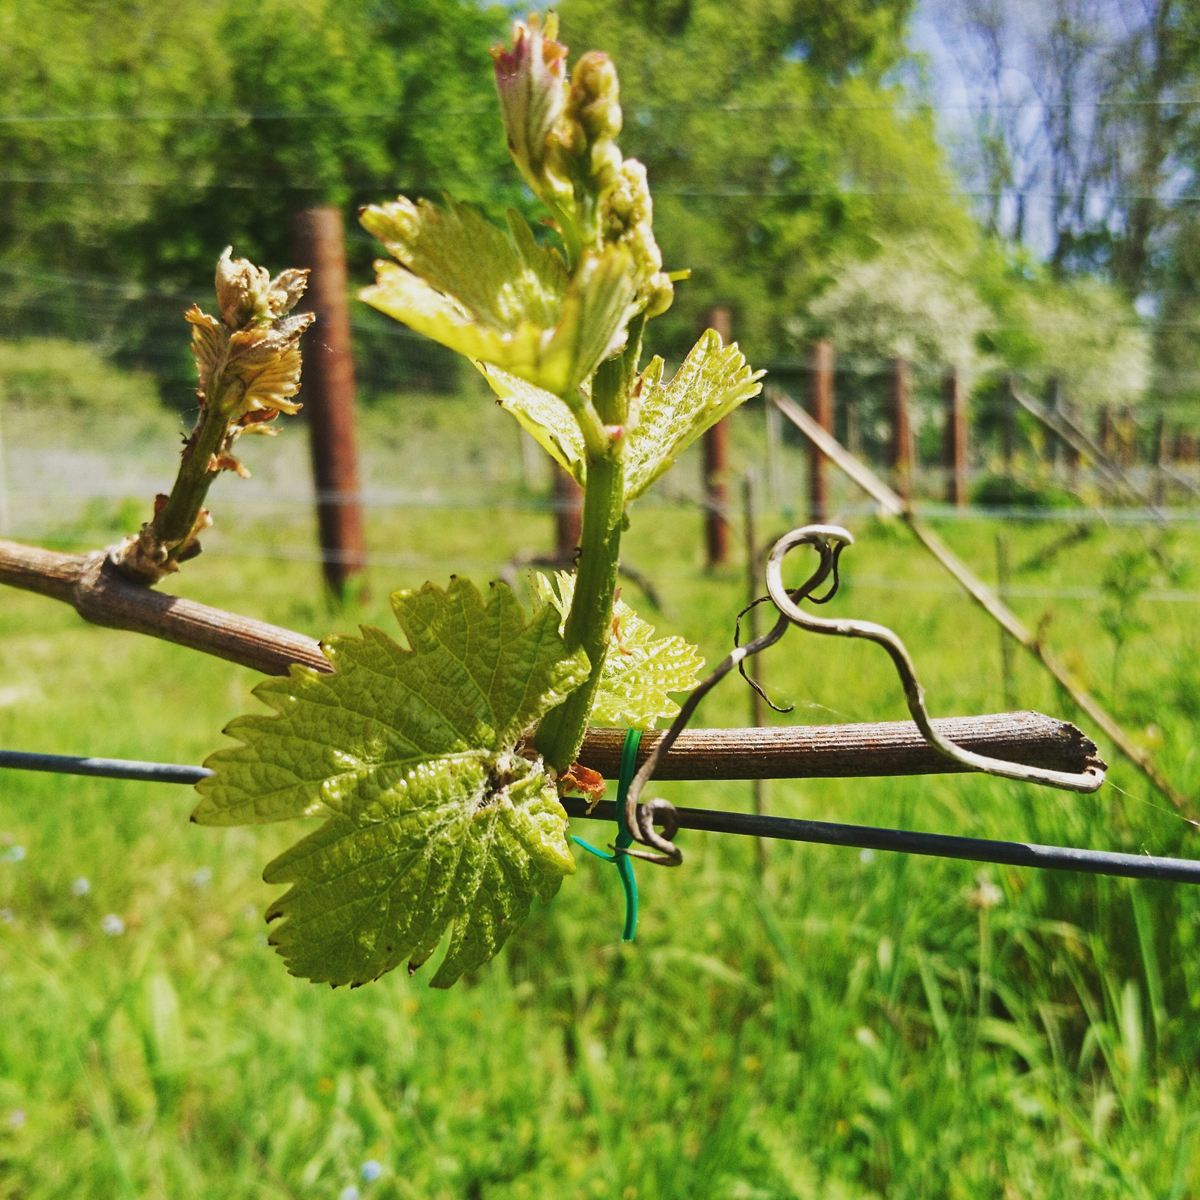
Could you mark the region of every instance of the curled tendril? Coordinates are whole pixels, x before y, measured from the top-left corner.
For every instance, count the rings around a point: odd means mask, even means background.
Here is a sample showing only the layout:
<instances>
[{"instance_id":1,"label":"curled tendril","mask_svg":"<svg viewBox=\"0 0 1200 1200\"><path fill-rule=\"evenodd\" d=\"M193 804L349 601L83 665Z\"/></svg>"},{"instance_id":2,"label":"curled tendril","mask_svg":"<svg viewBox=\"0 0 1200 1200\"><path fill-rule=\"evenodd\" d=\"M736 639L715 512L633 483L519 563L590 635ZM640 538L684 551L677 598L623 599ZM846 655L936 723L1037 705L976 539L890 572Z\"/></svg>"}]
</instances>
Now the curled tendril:
<instances>
[{"instance_id":1,"label":"curled tendril","mask_svg":"<svg viewBox=\"0 0 1200 1200\"><path fill-rule=\"evenodd\" d=\"M812 525L793 530L776 542L767 561L766 573L769 597L781 616L770 631L745 646L737 646L741 617L761 600L756 600L739 614L734 649L690 695L672 725L647 758L632 781L626 797L625 820L636 841L652 848L653 853L630 848L622 852L660 865L679 866L683 855L671 841L679 823L673 806L663 798L639 803L641 792L690 719L702 698L736 666L741 669L746 659L779 641L791 623L820 634L866 639L886 649L900 677L909 711L927 743L946 757L973 770L1005 778L1086 793L1095 792L1104 782L1104 774L1094 767L1077 774L1012 763L971 752L946 739L933 728L911 658L899 637L883 625L850 619L825 619L808 614L798 607L804 598L818 604L829 601L839 588L838 565L839 554L854 541L848 531L836 526ZM800 587L788 590L782 582L782 564L789 551L804 544L813 548L820 556L816 569ZM833 575L830 590L820 598L811 594ZM661 835L653 829L656 817L664 827Z\"/></svg>"},{"instance_id":2,"label":"curled tendril","mask_svg":"<svg viewBox=\"0 0 1200 1200\"><path fill-rule=\"evenodd\" d=\"M804 597L814 604L826 604L833 598L839 589L840 583L838 562L842 551L848 543L836 540L833 545L833 555L832 566L833 582L824 597L809 596ZM772 710L785 715L794 711L795 705L790 705L785 708L776 705L757 681L745 672L745 658L738 663L738 670L743 679L751 686ZM738 613L735 623L734 648L740 647L741 627L742 618L759 604L772 601L768 595L754 599ZM795 589L790 593L794 599L800 599L801 589Z\"/></svg>"}]
</instances>

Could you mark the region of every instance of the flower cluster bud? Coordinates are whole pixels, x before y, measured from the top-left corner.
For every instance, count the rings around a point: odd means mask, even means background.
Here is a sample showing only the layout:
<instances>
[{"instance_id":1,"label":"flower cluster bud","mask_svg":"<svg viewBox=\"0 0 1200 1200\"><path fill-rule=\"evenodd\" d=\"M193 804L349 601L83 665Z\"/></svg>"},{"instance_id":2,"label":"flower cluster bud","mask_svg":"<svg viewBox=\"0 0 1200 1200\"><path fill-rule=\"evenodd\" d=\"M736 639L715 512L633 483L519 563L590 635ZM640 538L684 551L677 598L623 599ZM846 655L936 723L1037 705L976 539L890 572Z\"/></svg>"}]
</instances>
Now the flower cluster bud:
<instances>
[{"instance_id":1,"label":"flower cluster bud","mask_svg":"<svg viewBox=\"0 0 1200 1200\"><path fill-rule=\"evenodd\" d=\"M619 84L616 70L608 56L599 52L590 52L582 57L574 69L565 108L550 137L549 157L551 164L573 185L577 207L585 197L597 197L613 185L622 164L622 157L615 140L622 126L622 113L619 103Z\"/></svg>"},{"instance_id":2,"label":"flower cluster bud","mask_svg":"<svg viewBox=\"0 0 1200 1200\"><path fill-rule=\"evenodd\" d=\"M557 17L530 14L527 22L515 22L511 51L497 46L492 52L510 152L533 191L553 209L560 232L573 255L600 255L609 246L622 245L629 249L637 276L639 300L649 317L667 310L673 298L673 286L662 270L662 259L652 231L652 207L644 166L635 160L623 158L616 139L622 128L618 73L610 58L602 52L588 52L578 60L567 83L565 72L566 47L557 41Z\"/></svg>"},{"instance_id":3,"label":"flower cluster bud","mask_svg":"<svg viewBox=\"0 0 1200 1200\"><path fill-rule=\"evenodd\" d=\"M654 237L652 225L653 207L644 165L634 158L623 161L613 187L602 196L599 205L599 220L602 239L607 243L625 245L631 250L640 280L639 299L644 303L647 317L654 317L669 308L673 298L673 285L662 269L662 255Z\"/></svg>"}]
</instances>

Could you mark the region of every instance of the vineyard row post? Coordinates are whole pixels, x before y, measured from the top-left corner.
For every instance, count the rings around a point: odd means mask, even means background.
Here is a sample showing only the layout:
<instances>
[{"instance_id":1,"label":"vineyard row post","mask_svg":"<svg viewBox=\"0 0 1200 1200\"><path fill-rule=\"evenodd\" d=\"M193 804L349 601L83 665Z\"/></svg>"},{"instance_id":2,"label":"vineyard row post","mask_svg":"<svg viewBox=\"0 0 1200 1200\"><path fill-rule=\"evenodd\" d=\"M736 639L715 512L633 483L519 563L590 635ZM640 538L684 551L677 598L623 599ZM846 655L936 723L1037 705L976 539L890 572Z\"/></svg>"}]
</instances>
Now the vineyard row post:
<instances>
[{"instance_id":1,"label":"vineyard row post","mask_svg":"<svg viewBox=\"0 0 1200 1200\"><path fill-rule=\"evenodd\" d=\"M343 598L350 580L366 570L366 554L359 480L355 407L355 377L349 314L349 291L342 212L332 205L302 209L293 216L292 233L296 262L309 270L308 299L317 317L315 332L308 335L303 396L308 420L323 569L327 584L334 597Z\"/></svg>"}]
</instances>

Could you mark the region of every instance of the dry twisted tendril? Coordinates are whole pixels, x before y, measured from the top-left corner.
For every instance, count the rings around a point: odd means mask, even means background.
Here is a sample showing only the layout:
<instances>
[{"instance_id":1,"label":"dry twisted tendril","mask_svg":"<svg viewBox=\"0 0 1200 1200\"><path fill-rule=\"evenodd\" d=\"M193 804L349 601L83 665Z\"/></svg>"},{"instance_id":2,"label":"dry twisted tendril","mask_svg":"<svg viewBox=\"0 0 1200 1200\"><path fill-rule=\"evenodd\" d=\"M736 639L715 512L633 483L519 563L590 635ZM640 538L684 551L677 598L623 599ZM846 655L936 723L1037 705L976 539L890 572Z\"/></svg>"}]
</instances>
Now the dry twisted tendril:
<instances>
[{"instance_id":1,"label":"dry twisted tendril","mask_svg":"<svg viewBox=\"0 0 1200 1200\"><path fill-rule=\"evenodd\" d=\"M677 866L683 861L681 853L671 840L679 827L675 807L662 798L639 803L641 792L692 716L702 697L736 666L780 640L790 623L814 633L865 639L884 647L899 673L909 711L927 743L948 758L972 770L1018 781L1085 793L1095 792L1104 782L1104 772L1093 766L1078 774L1008 762L963 749L933 729L912 661L901 639L884 625L847 618L835 619L820 618L805 612L798 606L832 574L835 579L828 593L812 602L826 603L838 587L837 563L842 551L854 542L851 534L839 526L811 525L791 531L775 543L767 562L766 573L769 598L781 615L771 631L743 647L736 647L690 695L673 723L636 774L626 795L625 820L635 839L658 853L628 849L623 852L660 865ZM811 546L821 556L817 568L799 588L787 589L782 578L783 561L790 550L802 545ZM653 827L656 816L664 826L661 836Z\"/></svg>"}]
</instances>

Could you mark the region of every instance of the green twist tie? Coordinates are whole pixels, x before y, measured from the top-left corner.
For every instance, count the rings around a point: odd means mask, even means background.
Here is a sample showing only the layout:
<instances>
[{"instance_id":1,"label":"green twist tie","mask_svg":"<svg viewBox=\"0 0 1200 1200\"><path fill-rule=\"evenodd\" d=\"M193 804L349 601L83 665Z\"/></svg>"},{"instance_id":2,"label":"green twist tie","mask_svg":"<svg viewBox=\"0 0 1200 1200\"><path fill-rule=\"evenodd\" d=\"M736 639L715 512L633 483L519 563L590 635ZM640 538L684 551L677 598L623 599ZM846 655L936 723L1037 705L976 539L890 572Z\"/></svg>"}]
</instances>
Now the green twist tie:
<instances>
[{"instance_id":1,"label":"green twist tie","mask_svg":"<svg viewBox=\"0 0 1200 1200\"><path fill-rule=\"evenodd\" d=\"M619 849L624 849L632 845L634 839L625 822L624 810L628 791L635 773L637 757L642 730L628 729L626 735L622 755L616 804L617 837L614 845ZM590 853L616 866L624 888L626 904L625 922L622 938L625 943L634 941L637 919L637 887L630 856L625 854L609 855L572 834L571 840Z\"/></svg>"}]
</instances>

